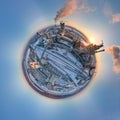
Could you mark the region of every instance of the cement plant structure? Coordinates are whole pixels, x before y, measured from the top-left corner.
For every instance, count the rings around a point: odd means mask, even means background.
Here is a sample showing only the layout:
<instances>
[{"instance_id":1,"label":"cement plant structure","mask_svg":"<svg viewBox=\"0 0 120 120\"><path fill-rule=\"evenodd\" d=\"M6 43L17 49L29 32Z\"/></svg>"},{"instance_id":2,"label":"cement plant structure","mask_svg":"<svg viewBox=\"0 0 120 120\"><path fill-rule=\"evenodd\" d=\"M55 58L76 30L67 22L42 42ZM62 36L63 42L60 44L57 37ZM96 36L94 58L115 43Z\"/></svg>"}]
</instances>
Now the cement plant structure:
<instances>
[{"instance_id":1,"label":"cement plant structure","mask_svg":"<svg viewBox=\"0 0 120 120\"><path fill-rule=\"evenodd\" d=\"M48 97L53 98L64 98L75 94L79 92L84 88L87 86L94 74L96 66L96 60L95 53L100 52L105 50L101 50L97 51L99 49L104 46L103 45L103 44L98 45L94 45L90 43L86 36L83 33L76 29L70 26L65 25L65 23L61 22L60 25L56 25L50 26L39 31L31 38L26 46L23 57L22 64L23 69L26 79L31 87L39 93Z\"/></svg>"}]
</instances>

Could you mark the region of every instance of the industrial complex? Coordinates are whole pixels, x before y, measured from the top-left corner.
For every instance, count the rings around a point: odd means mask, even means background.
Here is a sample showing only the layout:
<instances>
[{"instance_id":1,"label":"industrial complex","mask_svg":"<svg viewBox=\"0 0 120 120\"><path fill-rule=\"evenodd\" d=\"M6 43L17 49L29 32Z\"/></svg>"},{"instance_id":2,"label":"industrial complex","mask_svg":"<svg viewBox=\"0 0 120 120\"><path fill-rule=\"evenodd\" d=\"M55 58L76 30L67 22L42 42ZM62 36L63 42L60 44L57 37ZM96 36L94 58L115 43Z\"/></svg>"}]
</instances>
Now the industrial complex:
<instances>
[{"instance_id":1,"label":"industrial complex","mask_svg":"<svg viewBox=\"0 0 120 120\"><path fill-rule=\"evenodd\" d=\"M75 28L72 27L67 25L66 26L64 22L60 22L60 24L58 25L53 25L43 29L37 32L29 41L24 52L24 54L22 63L24 74L27 80L31 87L37 91L39 93L48 97L55 98L62 98L70 96L75 94L79 92L84 88L87 86L94 74L96 66L96 60L95 53L101 52L105 50L100 48L103 47L103 42L99 45L92 44L84 34Z\"/></svg>"}]
</instances>

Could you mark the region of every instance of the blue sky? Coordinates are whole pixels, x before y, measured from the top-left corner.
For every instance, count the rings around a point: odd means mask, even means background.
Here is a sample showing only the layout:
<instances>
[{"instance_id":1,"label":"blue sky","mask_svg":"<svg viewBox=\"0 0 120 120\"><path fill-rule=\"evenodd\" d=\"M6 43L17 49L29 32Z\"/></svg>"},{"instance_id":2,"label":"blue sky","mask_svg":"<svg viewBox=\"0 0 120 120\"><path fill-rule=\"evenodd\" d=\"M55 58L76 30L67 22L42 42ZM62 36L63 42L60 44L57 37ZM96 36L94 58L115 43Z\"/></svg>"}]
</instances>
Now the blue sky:
<instances>
[{"instance_id":1,"label":"blue sky","mask_svg":"<svg viewBox=\"0 0 120 120\"><path fill-rule=\"evenodd\" d=\"M39 29L46 26L54 23L54 18L57 12L64 4L65 0L22 0L20 1L16 0L1 0L0 3L0 77L1 75L0 84L0 120L27 120L25 119L34 120L120 120L120 93L119 95L120 87L120 75L113 72L112 57L105 52L97 55L98 59L98 69L95 77L88 86L87 88L80 93L72 97L66 99L58 100L47 98L38 94L33 90L29 86L26 81L22 73L21 64L22 54L25 46L30 37ZM98 44L103 38L106 47L113 45L120 45L120 40L119 42L120 34L120 19L119 15L120 13L119 0L77 0L79 9L72 15L65 18L67 24L73 25L85 33L88 38L93 37ZM81 4L86 4L87 7L81 10L80 9L80 1L84 2Z\"/></svg>"}]
</instances>

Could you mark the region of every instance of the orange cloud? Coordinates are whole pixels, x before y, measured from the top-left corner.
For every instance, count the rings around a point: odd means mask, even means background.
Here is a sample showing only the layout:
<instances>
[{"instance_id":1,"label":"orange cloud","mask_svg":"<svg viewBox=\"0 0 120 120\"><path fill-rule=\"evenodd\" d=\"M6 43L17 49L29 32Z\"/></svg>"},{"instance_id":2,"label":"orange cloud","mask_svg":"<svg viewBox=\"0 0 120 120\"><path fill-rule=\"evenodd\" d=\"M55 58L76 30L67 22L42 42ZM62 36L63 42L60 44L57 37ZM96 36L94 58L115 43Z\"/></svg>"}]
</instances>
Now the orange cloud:
<instances>
[{"instance_id":1,"label":"orange cloud","mask_svg":"<svg viewBox=\"0 0 120 120\"><path fill-rule=\"evenodd\" d=\"M116 13L118 14L113 14L112 17L112 23L114 24L115 23L119 23L120 21L120 13Z\"/></svg>"},{"instance_id":2,"label":"orange cloud","mask_svg":"<svg viewBox=\"0 0 120 120\"><path fill-rule=\"evenodd\" d=\"M62 18L68 16L72 14L77 10L81 12L87 12L85 13L91 12L93 12L97 9L92 8L88 5L87 0L78 0L80 1L75 0L71 0L67 2L66 2L63 8L60 9L57 13L56 18L55 16L55 21L57 21ZM79 4L81 5L78 5Z\"/></svg>"},{"instance_id":3,"label":"orange cloud","mask_svg":"<svg viewBox=\"0 0 120 120\"><path fill-rule=\"evenodd\" d=\"M119 23L120 21L120 13L113 14L113 10L109 4L107 2L104 6L103 13L104 11L104 13L107 17L111 17L111 20L108 22L114 24L116 23Z\"/></svg>"},{"instance_id":4,"label":"orange cloud","mask_svg":"<svg viewBox=\"0 0 120 120\"><path fill-rule=\"evenodd\" d=\"M59 20L59 19L70 15L74 13L77 8L77 5L76 0L72 0L68 2L67 1L63 8L60 9L57 13L56 18L55 16L55 21Z\"/></svg>"},{"instance_id":5,"label":"orange cloud","mask_svg":"<svg viewBox=\"0 0 120 120\"><path fill-rule=\"evenodd\" d=\"M114 64L113 68L115 73L120 73L120 46L112 46L107 48L106 47L106 51L112 56L113 62L113 66Z\"/></svg>"}]
</instances>

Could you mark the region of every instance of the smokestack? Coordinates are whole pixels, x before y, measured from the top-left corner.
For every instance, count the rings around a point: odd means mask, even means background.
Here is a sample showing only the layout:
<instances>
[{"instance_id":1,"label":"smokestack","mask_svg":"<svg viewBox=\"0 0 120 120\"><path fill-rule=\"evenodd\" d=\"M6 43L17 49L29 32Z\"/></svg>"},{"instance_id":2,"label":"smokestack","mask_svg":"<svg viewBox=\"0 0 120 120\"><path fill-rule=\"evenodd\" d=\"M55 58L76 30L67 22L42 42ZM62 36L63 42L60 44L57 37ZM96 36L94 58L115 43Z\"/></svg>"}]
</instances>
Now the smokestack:
<instances>
[{"instance_id":1,"label":"smokestack","mask_svg":"<svg viewBox=\"0 0 120 120\"><path fill-rule=\"evenodd\" d=\"M77 5L76 0L71 0L67 2L66 2L63 8L60 9L57 13L57 14L55 18L55 22L56 22L61 18L68 16L74 13L77 8Z\"/></svg>"},{"instance_id":2,"label":"smokestack","mask_svg":"<svg viewBox=\"0 0 120 120\"><path fill-rule=\"evenodd\" d=\"M120 46L111 46L107 48L106 47L106 51L112 56L113 62L113 68L115 73L120 73Z\"/></svg>"}]
</instances>

